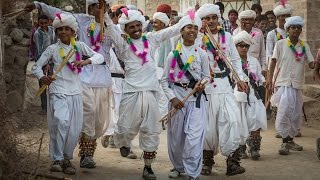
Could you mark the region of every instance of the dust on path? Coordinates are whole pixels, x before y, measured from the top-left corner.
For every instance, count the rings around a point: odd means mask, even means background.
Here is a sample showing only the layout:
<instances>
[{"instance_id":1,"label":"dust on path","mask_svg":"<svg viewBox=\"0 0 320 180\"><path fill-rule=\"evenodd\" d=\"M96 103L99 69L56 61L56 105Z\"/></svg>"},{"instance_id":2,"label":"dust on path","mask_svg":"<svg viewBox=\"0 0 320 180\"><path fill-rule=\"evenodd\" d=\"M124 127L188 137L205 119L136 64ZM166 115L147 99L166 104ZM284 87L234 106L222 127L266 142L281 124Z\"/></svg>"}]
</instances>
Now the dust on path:
<instances>
[{"instance_id":1,"label":"dust on path","mask_svg":"<svg viewBox=\"0 0 320 180\"><path fill-rule=\"evenodd\" d=\"M202 175L201 180L208 180L236 179L245 180L266 179L293 180L320 180L320 162L316 156L316 151L315 142L317 137L320 137L320 131L316 129L308 127L303 127L302 132L303 136L294 140L305 148L302 152L295 152L291 151L290 155L281 157L278 153L281 143L281 139L275 139L274 122L268 121L269 128L266 132L262 132L261 158L257 162L250 159L241 160L241 165L246 168L246 173L230 177L225 175L226 168L225 157L219 155L215 157L214 174L206 177ZM48 153L48 135L45 118L37 119L42 122L43 128L36 128L31 131L23 133L22 137L26 139L31 137L35 138L40 136L42 132L46 132L46 135L41 154L40 172L51 174L62 177L68 177L77 180L142 180L141 176L144 163L142 158L132 160L121 157L118 149L108 148L103 148L98 138L98 144L94 159L98 166L94 169L83 169L79 168L78 146L75 153L73 161L77 169L77 174L73 176L68 176L61 173L53 173L49 172L50 161ZM169 179L167 173L172 167L167 151L167 146L166 131L161 133L161 141L158 152L156 161L153 165L153 169L157 176L157 180L165 180ZM140 157L142 151L139 149L138 142L137 136L133 143L133 151ZM188 180L188 176L183 176L177 179Z\"/></svg>"}]
</instances>

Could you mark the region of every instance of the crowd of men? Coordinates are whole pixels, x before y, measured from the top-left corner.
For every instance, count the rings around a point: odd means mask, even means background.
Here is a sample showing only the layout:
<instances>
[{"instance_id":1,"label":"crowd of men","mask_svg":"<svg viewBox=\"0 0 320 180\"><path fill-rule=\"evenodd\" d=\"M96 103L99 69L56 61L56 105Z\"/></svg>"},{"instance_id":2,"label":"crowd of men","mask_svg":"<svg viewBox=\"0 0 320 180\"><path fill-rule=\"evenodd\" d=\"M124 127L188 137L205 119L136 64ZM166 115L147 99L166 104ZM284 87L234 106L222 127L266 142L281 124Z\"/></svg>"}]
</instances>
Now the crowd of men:
<instances>
[{"instance_id":1,"label":"crowd of men","mask_svg":"<svg viewBox=\"0 0 320 180\"><path fill-rule=\"evenodd\" d=\"M292 140L297 136L301 136L302 92L304 81L305 63L313 70L315 79L320 82L319 68L320 54L314 59L307 43L300 38L304 22L303 18L294 15L294 11L291 5L282 0L274 9L263 14L262 6L254 4L251 9L239 12L233 9L228 12L228 19L223 18L224 10L223 3L197 5L180 16L167 4L159 4L151 20L138 8L132 5L115 5L110 7L111 0L87 0L87 13L70 13L37 1L27 5L24 10L39 9L41 14L38 19L39 27L33 32L33 41L35 49L33 56L36 62L32 68L33 73L39 80L39 86L48 85L48 91L41 94L42 111L47 114L50 137L50 157L52 161L49 171L76 174L76 169L71 162L75 148L79 144L80 168L94 168L96 164L93 158L97 144L97 138L101 138L102 147L119 148L121 156L133 159L138 158L131 148L132 141L139 133L139 144L143 152L144 166L142 175L144 179L157 179L151 165L156 157L162 129L167 128L169 158L173 166L168 174L169 178L178 178L183 172L191 179L199 179L200 175L210 175L215 163L214 158L219 152L226 157L226 174L230 176L246 172L239 161L249 157L254 160L259 160L262 136L261 131L267 130L267 120L271 112L271 106L275 111L277 137L282 138L282 144L278 151L280 155L288 155L290 150L302 152L303 148ZM48 26L51 19L53 26Z\"/></svg>"}]
</instances>

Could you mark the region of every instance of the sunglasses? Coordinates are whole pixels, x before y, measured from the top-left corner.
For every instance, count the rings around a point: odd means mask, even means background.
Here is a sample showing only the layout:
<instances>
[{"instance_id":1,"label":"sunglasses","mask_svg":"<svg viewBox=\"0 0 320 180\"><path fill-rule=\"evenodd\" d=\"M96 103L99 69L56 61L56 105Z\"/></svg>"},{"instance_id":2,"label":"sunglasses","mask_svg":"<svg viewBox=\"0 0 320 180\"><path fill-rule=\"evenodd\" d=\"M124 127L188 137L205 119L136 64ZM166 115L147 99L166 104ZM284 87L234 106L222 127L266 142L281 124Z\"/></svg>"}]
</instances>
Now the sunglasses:
<instances>
[{"instance_id":1,"label":"sunglasses","mask_svg":"<svg viewBox=\"0 0 320 180\"><path fill-rule=\"evenodd\" d=\"M245 48L249 49L250 45L246 44L238 44L237 47L244 48Z\"/></svg>"},{"instance_id":2,"label":"sunglasses","mask_svg":"<svg viewBox=\"0 0 320 180\"><path fill-rule=\"evenodd\" d=\"M290 28L295 30L296 29L300 30L301 28L302 30L302 26L300 25L291 25Z\"/></svg>"}]
</instances>

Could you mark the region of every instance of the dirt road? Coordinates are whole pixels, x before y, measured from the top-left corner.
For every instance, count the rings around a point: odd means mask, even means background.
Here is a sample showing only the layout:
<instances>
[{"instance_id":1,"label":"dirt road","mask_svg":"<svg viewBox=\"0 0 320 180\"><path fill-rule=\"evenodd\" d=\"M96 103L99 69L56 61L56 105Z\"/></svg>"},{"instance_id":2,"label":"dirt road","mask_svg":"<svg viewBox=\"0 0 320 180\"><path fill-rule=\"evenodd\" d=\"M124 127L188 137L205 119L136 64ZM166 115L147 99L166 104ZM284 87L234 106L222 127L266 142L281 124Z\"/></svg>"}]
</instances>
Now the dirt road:
<instances>
[{"instance_id":1,"label":"dirt road","mask_svg":"<svg viewBox=\"0 0 320 180\"><path fill-rule=\"evenodd\" d=\"M258 179L301 180L320 180L320 160L317 159L316 154L315 141L317 137L320 137L320 131L309 127L303 127L302 132L303 136L294 140L305 148L302 152L292 152L287 156L279 156L278 151L281 144L281 140L274 137L275 132L273 122L269 120L269 130L262 133L262 142L261 159L257 161L249 159L242 160L242 165L247 169L244 174L228 177L225 174L226 168L225 157L219 155L215 158L216 164L214 167L214 174L207 177L202 176L201 179L205 180L214 179L214 180L229 179L253 180ZM132 160L121 157L118 149L108 148L106 149L101 146L99 138L95 159L98 166L94 169L79 169L79 157L77 157L78 149L74 154L75 156L74 163L77 168L77 175L73 176L67 176L61 173L52 173L52 175L63 177L67 177L78 180L142 180L141 174L143 167L143 159L139 158L135 160ZM168 171L172 168L167 152L166 131L161 133L161 143L158 152L157 159L153 166L155 172L158 180L165 180L169 179L167 175ZM40 172L51 174L48 170L50 162L48 155L48 134L46 128L44 127L26 133L22 136L36 138L42 132L46 132L44 147L41 152L41 159ZM137 137L133 143L133 150L140 156L142 152L139 148ZM180 180L188 179L187 176L181 176ZM43 118L42 123L45 127L45 118Z\"/></svg>"}]
</instances>

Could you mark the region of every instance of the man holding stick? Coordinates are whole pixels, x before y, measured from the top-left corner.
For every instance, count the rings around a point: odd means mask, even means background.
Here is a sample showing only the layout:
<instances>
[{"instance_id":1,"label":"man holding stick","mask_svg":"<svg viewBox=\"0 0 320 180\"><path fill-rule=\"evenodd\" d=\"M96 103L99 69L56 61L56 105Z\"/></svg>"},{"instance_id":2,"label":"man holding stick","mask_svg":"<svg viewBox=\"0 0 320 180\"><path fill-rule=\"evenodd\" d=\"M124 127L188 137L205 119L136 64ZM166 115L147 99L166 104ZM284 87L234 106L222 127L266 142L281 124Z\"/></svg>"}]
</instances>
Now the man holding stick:
<instances>
[{"instance_id":1,"label":"man holding stick","mask_svg":"<svg viewBox=\"0 0 320 180\"><path fill-rule=\"evenodd\" d=\"M45 50L32 68L33 74L45 84L49 86L48 119L48 124L50 136L50 156L52 163L50 171L55 172L60 172L62 171L67 174L75 174L75 168L70 161L73 157L74 150L77 144L83 121L83 105L81 93L81 84L79 74L82 70L82 66L90 64L98 64L103 62L103 56L95 52L82 42L76 42L74 37L78 27L76 20L71 14L58 14L57 15L53 22L53 26L59 39L57 43L50 46ZM51 60L54 65L53 68L54 75L51 77L45 76L41 68ZM90 58L81 61L81 54ZM62 67L63 61L67 61L65 66Z\"/></svg>"},{"instance_id":2,"label":"man holding stick","mask_svg":"<svg viewBox=\"0 0 320 180\"><path fill-rule=\"evenodd\" d=\"M97 144L96 139L103 135L108 127L111 117L111 106L108 99L111 98L111 89L112 81L110 75L110 68L109 70L111 40L113 37L107 35L104 26L104 14L109 7L110 0L87 0L88 14L71 14L81 26L78 29L77 34L80 39L95 51L98 52L104 56L104 63L97 65L90 65L84 68L80 75L81 83L82 81L83 111L83 122L82 131L79 143L80 147L79 156L81 157L80 162L80 167L85 168L94 168L96 164L93 159L94 154ZM63 12L60 9L46 5L46 4L35 1L35 2L26 6L29 11L36 8L42 11L42 13L52 18L57 13ZM117 30L117 26L113 25L111 27Z\"/></svg>"},{"instance_id":3,"label":"man holding stick","mask_svg":"<svg viewBox=\"0 0 320 180\"><path fill-rule=\"evenodd\" d=\"M168 55L167 62L161 82L163 90L170 101L169 107L177 109L176 114L168 114L168 146L169 156L174 168L169 173L169 178L176 178L182 173L186 173L189 177L189 179L197 179L199 176L201 171L202 151L206 114L205 98L202 96L205 86L199 81L203 80L208 82L209 78L208 57L205 51L195 45L195 40L201 27L201 19L197 16L195 16L195 10L190 10L187 16L183 17L179 22L180 26L180 31L182 39L182 43L180 42L176 45L176 49ZM197 91L184 103L180 101L192 92L193 88Z\"/></svg>"},{"instance_id":4,"label":"man holding stick","mask_svg":"<svg viewBox=\"0 0 320 180\"><path fill-rule=\"evenodd\" d=\"M224 31L219 25L222 21L219 6L211 4L204 4L197 12L198 16L202 19L202 23L205 30L205 34L202 39L198 40L201 42L201 46L205 48L209 57L210 71L211 78L210 83L206 88L206 92L208 97L207 125L205 131L205 138L203 154L203 165L201 174L206 175L211 175L214 162L213 158L218 152L220 148L222 155L227 156L227 175L233 175L245 172L244 168L240 166L240 135L242 132L240 128L240 111L232 89L232 85L230 73L232 73L239 91L246 91L247 85L241 80L244 76L242 71L240 57L234 44L230 33Z\"/></svg>"}]
</instances>

